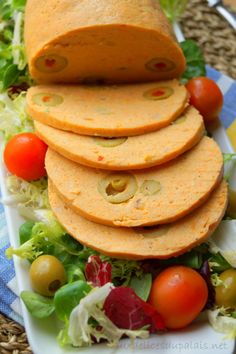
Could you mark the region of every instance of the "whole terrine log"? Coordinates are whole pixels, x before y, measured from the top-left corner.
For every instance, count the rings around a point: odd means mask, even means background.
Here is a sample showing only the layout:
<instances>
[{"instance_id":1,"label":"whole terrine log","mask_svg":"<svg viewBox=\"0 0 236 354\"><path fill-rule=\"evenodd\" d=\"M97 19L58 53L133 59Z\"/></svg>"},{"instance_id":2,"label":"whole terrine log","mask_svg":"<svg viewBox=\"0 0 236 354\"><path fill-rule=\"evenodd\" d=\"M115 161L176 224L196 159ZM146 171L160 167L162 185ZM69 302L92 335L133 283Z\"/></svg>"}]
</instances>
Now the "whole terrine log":
<instances>
[{"instance_id":1,"label":"whole terrine log","mask_svg":"<svg viewBox=\"0 0 236 354\"><path fill-rule=\"evenodd\" d=\"M185 69L185 59L181 49L177 43L167 19L163 13L157 0L77 0L52 0L48 1L28 0L25 15L25 40L27 57L31 76L39 82L127 82L155 81L161 79L178 78Z\"/></svg>"}]
</instances>

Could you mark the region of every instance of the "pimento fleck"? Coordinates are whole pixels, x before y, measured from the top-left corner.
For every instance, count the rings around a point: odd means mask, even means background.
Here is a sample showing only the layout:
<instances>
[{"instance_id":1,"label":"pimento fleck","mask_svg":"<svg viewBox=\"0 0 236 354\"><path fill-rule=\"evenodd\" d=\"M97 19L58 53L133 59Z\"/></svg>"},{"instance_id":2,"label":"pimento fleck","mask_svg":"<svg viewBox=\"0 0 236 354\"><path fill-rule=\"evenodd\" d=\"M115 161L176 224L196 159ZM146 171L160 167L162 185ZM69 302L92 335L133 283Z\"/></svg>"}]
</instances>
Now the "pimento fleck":
<instances>
[{"instance_id":1,"label":"pimento fleck","mask_svg":"<svg viewBox=\"0 0 236 354\"><path fill-rule=\"evenodd\" d=\"M46 60L45 58L45 66L51 68L49 67L53 67L55 65L56 61L55 59L51 59L47 58Z\"/></svg>"}]
</instances>

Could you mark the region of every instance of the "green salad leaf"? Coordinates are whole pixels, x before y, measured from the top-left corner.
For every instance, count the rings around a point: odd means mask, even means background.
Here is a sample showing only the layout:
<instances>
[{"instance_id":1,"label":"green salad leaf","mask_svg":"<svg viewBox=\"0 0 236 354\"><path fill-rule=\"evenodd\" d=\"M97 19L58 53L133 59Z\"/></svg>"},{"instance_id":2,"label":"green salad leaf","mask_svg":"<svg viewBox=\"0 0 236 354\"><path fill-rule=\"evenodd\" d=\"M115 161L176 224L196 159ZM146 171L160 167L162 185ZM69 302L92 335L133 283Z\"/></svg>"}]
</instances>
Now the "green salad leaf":
<instances>
[{"instance_id":1,"label":"green salad leaf","mask_svg":"<svg viewBox=\"0 0 236 354\"><path fill-rule=\"evenodd\" d=\"M178 21L182 14L183 14L188 3L188 0L160 0L160 4L164 12L168 19L172 22Z\"/></svg>"},{"instance_id":2,"label":"green salad leaf","mask_svg":"<svg viewBox=\"0 0 236 354\"><path fill-rule=\"evenodd\" d=\"M32 230L35 224L36 223L32 221L28 221L26 222L20 226L19 232L20 244L21 245L30 239L32 234Z\"/></svg>"},{"instance_id":3,"label":"green salad leaf","mask_svg":"<svg viewBox=\"0 0 236 354\"><path fill-rule=\"evenodd\" d=\"M231 161L236 161L236 154L234 153L223 153L223 159L224 163L233 162Z\"/></svg>"},{"instance_id":4,"label":"green salad leaf","mask_svg":"<svg viewBox=\"0 0 236 354\"><path fill-rule=\"evenodd\" d=\"M72 283L67 284L63 286L59 289L56 292L54 296L54 303L57 317L63 321L64 321L68 320L73 309L80 303L81 299L85 297L91 290L91 286L85 281L79 280Z\"/></svg>"},{"instance_id":5,"label":"green salad leaf","mask_svg":"<svg viewBox=\"0 0 236 354\"><path fill-rule=\"evenodd\" d=\"M23 82L30 82L30 80L27 69L27 65L24 46L23 40L24 10L26 2L25 0L1 0L0 3L0 64L0 90L5 90L12 85L17 85Z\"/></svg>"},{"instance_id":6,"label":"green salad leaf","mask_svg":"<svg viewBox=\"0 0 236 354\"><path fill-rule=\"evenodd\" d=\"M50 316L55 310L53 299L46 297L40 295L30 291L22 291L20 295L20 296L29 312L31 313L33 317L40 318L46 318Z\"/></svg>"},{"instance_id":7,"label":"green salad leaf","mask_svg":"<svg viewBox=\"0 0 236 354\"><path fill-rule=\"evenodd\" d=\"M157 267L162 268L164 268L168 266L177 265L181 265L195 269L199 269L202 267L204 260L208 259L209 255L209 246L205 243L204 243L199 246L198 246L187 252L182 255L168 259L164 259L159 261Z\"/></svg>"},{"instance_id":8,"label":"green salad leaf","mask_svg":"<svg viewBox=\"0 0 236 354\"><path fill-rule=\"evenodd\" d=\"M204 59L203 54L200 48L197 43L193 40L186 40L182 42L181 41L180 45L183 51L184 55L186 59L186 69L182 76L182 83L186 83L189 80L195 77L204 76L206 76L205 60Z\"/></svg>"},{"instance_id":9,"label":"green salad leaf","mask_svg":"<svg viewBox=\"0 0 236 354\"><path fill-rule=\"evenodd\" d=\"M77 264L66 264L64 265L67 277L67 281L68 283L72 283L78 280L84 280L85 282L84 267L84 263L78 263L77 261Z\"/></svg>"},{"instance_id":10,"label":"green salad leaf","mask_svg":"<svg viewBox=\"0 0 236 354\"><path fill-rule=\"evenodd\" d=\"M142 300L147 301L149 296L152 284L152 275L149 273L144 273L141 278L136 277L138 276L133 276L130 281L128 286L132 288L135 292Z\"/></svg>"},{"instance_id":11,"label":"green salad leaf","mask_svg":"<svg viewBox=\"0 0 236 354\"><path fill-rule=\"evenodd\" d=\"M69 253L69 250L65 245L64 248L61 239L65 232L61 225L57 221L54 217L51 211L47 211L47 220L44 219L44 222L36 222L32 228L31 233L31 237L18 248L14 249L11 247L6 250L6 255L10 258L14 255L27 259L32 261L42 254L52 254L56 245ZM28 234L28 228L27 231Z\"/></svg>"},{"instance_id":12,"label":"green salad leaf","mask_svg":"<svg viewBox=\"0 0 236 354\"><path fill-rule=\"evenodd\" d=\"M59 259L62 262L70 276L70 281L82 279L81 271L83 271L85 263L90 255L95 253L93 250L83 246L66 233L66 232L54 217L51 210L36 210L36 213L41 221L35 222L31 230L31 234L29 234L31 225L27 224L23 224L21 227L21 239L27 240L17 248L14 249L11 247L6 250L6 256L10 259L14 254L23 259L27 259L31 262L42 254L48 254L53 255Z\"/></svg>"},{"instance_id":13,"label":"green salad leaf","mask_svg":"<svg viewBox=\"0 0 236 354\"><path fill-rule=\"evenodd\" d=\"M20 73L16 64L10 64L6 69L6 70L3 75L2 82L3 80L2 89L5 90L10 86L13 85L18 78Z\"/></svg>"},{"instance_id":14,"label":"green salad leaf","mask_svg":"<svg viewBox=\"0 0 236 354\"><path fill-rule=\"evenodd\" d=\"M65 267L68 275L71 282L79 279L83 279L83 274L84 266L89 256L95 253L93 250L82 245L71 237L66 232L55 218L51 210L38 210L34 211L38 221L32 222L34 223L27 222L22 225L20 229L20 233L21 245L17 248L14 249L11 247L6 250L7 257L10 258L14 255L16 255L23 259L27 259L31 262L42 254L48 254L53 255L61 261Z\"/></svg>"},{"instance_id":15,"label":"green salad leaf","mask_svg":"<svg viewBox=\"0 0 236 354\"><path fill-rule=\"evenodd\" d=\"M213 272L220 273L228 269L232 268L232 267L229 263L223 256L220 252L218 252L214 254L209 258L209 263L210 267Z\"/></svg>"},{"instance_id":16,"label":"green salad leaf","mask_svg":"<svg viewBox=\"0 0 236 354\"><path fill-rule=\"evenodd\" d=\"M141 266L141 263L133 260L127 260L112 258L106 256L100 255L100 257L102 261L106 261L110 263L112 267L112 280L114 284L114 285L118 286L119 285L127 286L130 282L133 276L135 276L139 278L141 278L144 273L144 272Z\"/></svg>"},{"instance_id":17,"label":"green salad leaf","mask_svg":"<svg viewBox=\"0 0 236 354\"><path fill-rule=\"evenodd\" d=\"M6 20L10 20L14 15L14 12L24 12L25 7L26 3L26 0L0 0L0 10L1 18L6 21Z\"/></svg>"},{"instance_id":18,"label":"green salad leaf","mask_svg":"<svg viewBox=\"0 0 236 354\"><path fill-rule=\"evenodd\" d=\"M236 154L234 153L223 153L224 169L224 178L228 183L230 179L234 170L234 169L236 162Z\"/></svg>"}]
</instances>

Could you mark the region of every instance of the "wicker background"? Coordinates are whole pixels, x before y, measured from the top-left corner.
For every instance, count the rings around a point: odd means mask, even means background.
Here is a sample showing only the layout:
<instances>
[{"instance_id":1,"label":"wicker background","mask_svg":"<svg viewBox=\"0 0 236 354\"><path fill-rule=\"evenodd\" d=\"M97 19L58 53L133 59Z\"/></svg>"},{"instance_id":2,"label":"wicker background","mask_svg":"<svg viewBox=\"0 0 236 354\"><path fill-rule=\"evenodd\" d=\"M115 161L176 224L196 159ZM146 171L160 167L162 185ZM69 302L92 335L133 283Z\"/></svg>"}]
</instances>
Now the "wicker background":
<instances>
[{"instance_id":1,"label":"wicker background","mask_svg":"<svg viewBox=\"0 0 236 354\"><path fill-rule=\"evenodd\" d=\"M211 66L225 74L235 79L236 79L236 33L232 27L220 16L214 8L209 8L206 1L202 0L190 0L189 4L185 13L180 23L185 37L187 38L191 38L197 41L203 50L204 56L207 63Z\"/></svg>"},{"instance_id":2,"label":"wicker background","mask_svg":"<svg viewBox=\"0 0 236 354\"><path fill-rule=\"evenodd\" d=\"M235 79L236 79L236 33L218 13L213 9L208 7L206 1L202 0L190 0L188 7L180 23L186 38L191 38L196 40L202 48L204 53L205 59L207 63L216 69ZM29 347L24 329L19 325L8 319L4 316L0 314L0 354L31 354L32 352Z\"/></svg>"}]
</instances>

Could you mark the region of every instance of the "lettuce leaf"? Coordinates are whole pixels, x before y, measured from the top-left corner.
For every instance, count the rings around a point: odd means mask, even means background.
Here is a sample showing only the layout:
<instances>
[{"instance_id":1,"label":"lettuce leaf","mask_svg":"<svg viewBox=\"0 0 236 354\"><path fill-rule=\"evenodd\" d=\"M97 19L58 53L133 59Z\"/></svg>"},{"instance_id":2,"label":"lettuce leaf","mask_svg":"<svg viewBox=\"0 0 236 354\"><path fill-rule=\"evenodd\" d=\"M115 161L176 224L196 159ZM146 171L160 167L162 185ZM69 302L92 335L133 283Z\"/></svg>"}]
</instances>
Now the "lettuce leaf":
<instances>
[{"instance_id":1,"label":"lettuce leaf","mask_svg":"<svg viewBox=\"0 0 236 354\"><path fill-rule=\"evenodd\" d=\"M236 154L234 153L223 153L224 169L224 178L228 183L233 173L236 162Z\"/></svg>"},{"instance_id":2,"label":"lettuce leaf","mask_svg":"<svg viewBox=\"0 0 236 354\"><path fill-rule=\"evenodd\" d=\"M113 287L114 287L112 283L108 283L99 288L95 288L85 297L80 301L79 305L75 307L71 313L68 326L60 332L58 339L61 345L71 344L76 347L79 347L91 345L95 342L99 342L105 339L108 343L109 346L116 346L124 334L133 340L138 337L145 339L149 336L149 332L145 329L137 330L133 330L121 329L114 325L106 315L102 309L105 300Z\"/></svg>"},{"instance_id":3,"label":"lettuce leaf","mask_svg":"<svg viewBox=\"0 0 236 354\"><path fill-rule=\"evenodd\" d=\"M102 261L106 261L110 263L112 267L112 279L113 283L117 286L120 285L127 286L131 280L132 277L135 276L139 278L141 278L144 272L141 266L141 263L133 260L129 260L112 258L102 255L100 255Z\"/></svg>"},{"instance_id":4,"label":"lettuce leaf","mask_svg":"<svg viewBox=\"0 0 236 354\"><path fill-rule=\"evenodd\" d=\"M27 259L31 261L35 259L42 254L50 254L49 250L53 245L57 245L61 246L61 240L62 236L66 233L62 227L57 221L50 210L44 213L43 218L41 222L36 222L32 229L31 234L31 238L20 246L19 248L14 249L11 247L6 250L6 255L9 259L14 255Z\"/></svg>"},{"instance_id":5,"label":"lettuce leaf","mask_svg":"<svg viewBox=\"0 0 236 354\"><path fill-rule=\"evenodd\" d=\"M28 222L22 225L19 231L22 242L18 248L14 249L11 247L6 250L6 255L9 259L14 255L24 259L28 259L31 262L39 256L43 254L50 254L55 256L62 262L66 269L67 273L70 277L70 280L76 280L83 277L84 264L90 255L94 253L94 251L82 245L67 234L63 228L55 218L51 210L39 210L34 211L38 221L27 226Z\"/></svg>"},{"instance_id":6,"label":"lettuce leaf","mask_svg":"<svg viewBox=\"0 0 236 354\"><path fill-rule=\"evenodd\" d=\"M12 100L6 93L0 95L0 130L6 143L9 139L13 136L19 133L24 132L30 132L34 130L33 126L33 122L31 118L27 115L26 110L26 94L27 93L23 92Z\"/></svg>"},{"instance_id":7,"label":"lettuce leaf","mask_svg":"<svg viewBox=\"0 0 236 354\"><path fill-rule=\"evenodd\" d=\"M230 317L231 316L226 316L221 314L221 309L216 309L211 311L212 310L207 311L208 317L208 319L214 330L218 332L225 333L227 339L232 339L236 338L236 318Z\"/></svg>"},{"instance_id":8,"label":"lettuce leaf","mask_svg":"<svg viewBox=\"0 0 236 354\"><path fill-rule=\"evenodd\" d=\"M177 22L180 18L183 13L184 13L188 0L160 0L160 4L165 14L169 20L169 21L173 22Z\"/></svg>"},{"instance_id":9,"label":"lettuce leaf","mask_svg":"<svg viewBox=\"0 0 236 354\"><path fill-rule=\"evenodd\" d=\"M54 307L53 299L48 297L45 297L30 291L22 291L20 295L20 296L26 307L31 314L33 316L37 318L46 318L50 316L55 310L55 305Z\"/></svg>"},{"instance_id":10,"label":"lettuce leaf","mask_svg":"<svg viewBox=\"0 0 236 354\"><path fill-rule=\"evenodd\" d=\"M27 219L35 221L40 221L44 217L44 213L50 209L48 198L47 189L47 179L43 178L39 180L31 182L26 181L13 175L9 175L6 181L8 190L11 194L8 197L1 199L4 204L16 206L21 216Z\"/></svg>"},{"instance_id":11,"label":"lettuce leaf","mask_svg":"<svg viewBox=\"0 0 236 354\"><path fill-rule=\"evenodd\" d=\"M6 90L9 86L21 83L26 81L29 82L30 80L27 69L27 65L24 46L23 40L23 36L24 14L23 14L26 1L24 0L0 0L0 70L0 90Z\"/></svg>"},{"instance_id":12,"label":"lettuce leaf","mask_svg":"<svg viewBox=\"0 0 236 354\"><path fill-rule=\"evenodd\" d=\"M217 229L209 240L210 250L213 254L218 252L224 257L227 262L231 267L236 268L236 248L235 244L236 226L236 220L223 220L220 224ZM226 262L224 266L227 266Z\"/></svg>"},{"instance_id":13,"label":"lettuce leaf","mask_svg":"<svg viewBox=\"0 0 236 354\"><path fill-rule=\"evenodd\" d=\"M181 41L180 45L183 51L184 55L186 59L186 69L181 78L182 83L186 83L189 80L195 77L204 76L206 76L205 60L204 59L203 54L200 48L197 43L193 40L186 40L182 42Z\"/></svg>"}]
</instances>

